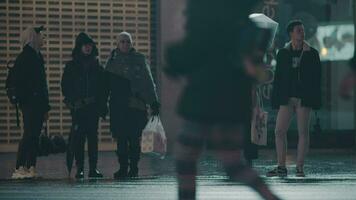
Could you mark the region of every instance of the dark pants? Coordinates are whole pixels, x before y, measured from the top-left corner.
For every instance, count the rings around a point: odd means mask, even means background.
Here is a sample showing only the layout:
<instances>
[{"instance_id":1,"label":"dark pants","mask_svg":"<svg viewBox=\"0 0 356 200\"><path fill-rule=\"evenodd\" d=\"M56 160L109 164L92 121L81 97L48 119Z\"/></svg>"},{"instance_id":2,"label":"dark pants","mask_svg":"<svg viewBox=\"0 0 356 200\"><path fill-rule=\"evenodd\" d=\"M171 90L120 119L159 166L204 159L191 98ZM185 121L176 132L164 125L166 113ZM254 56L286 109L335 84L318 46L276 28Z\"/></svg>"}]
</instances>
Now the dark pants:
<instances>
[{"instance_id":1,"label":"dark pants","mask_svg":"<svg viewBox=\"0 0 356 200\"><path fill-rule=\"evenodd\" d=\"M120 166L120 168L127 168L129 165L132 170L138 170L137 168L140 157L140 150L141 152L140 145L140 137L132 136L122 136L117 139L117 153L118 159Z\"/></svg>"},{"instance_id":2,"label":"dark pants","mask_svg":"<svg viewBox=\"0 0 356 200\"><path fill-rule=\"evenodd\" d=\"M147 115L145 111L135 110L136 109L131 109L127 112L125 124L120 129L121 133L117 133L116 140L117 138L117 154L119 163L121 168L127 168L129 165L131 170L138 170L137 166L140 158L140 154L141 150L140 145L140 139L142 134L142 130L143 130L147 122Z\"/></svg>"},{"instance_id":3,"label":"dark pants","mask_svg":"<svg viewBox=\"0 0 356 200\"><path fill-rule=\"evenodd\" d=\"M19 144L18 149L16 168L17 170L21 166L29 168L32 166L35 167L36 165L39 141L39 137L42 129L44 118L44 114L41 110L34 107L27 106L21 108L23 117L24 131L22 138Z\"/></svg>"},{"instance_id":4,"label":"dark pants","mask_svg":"<svg viewBox=\"0 0 356 200\"><path fill-rule=\"evenodd\" d=\"M72 131L74 142L75 148L74 148L77 170L84 170L84 155L85 145L86 139L88 142L88 146L89 166L90 170L95 170L97 166L98 154L98 131L97 133L99 117L95 108L87 107L82 109L75 111L77 112L72 111L72 119L73 133Z\"/></svg>"}]
</instances>

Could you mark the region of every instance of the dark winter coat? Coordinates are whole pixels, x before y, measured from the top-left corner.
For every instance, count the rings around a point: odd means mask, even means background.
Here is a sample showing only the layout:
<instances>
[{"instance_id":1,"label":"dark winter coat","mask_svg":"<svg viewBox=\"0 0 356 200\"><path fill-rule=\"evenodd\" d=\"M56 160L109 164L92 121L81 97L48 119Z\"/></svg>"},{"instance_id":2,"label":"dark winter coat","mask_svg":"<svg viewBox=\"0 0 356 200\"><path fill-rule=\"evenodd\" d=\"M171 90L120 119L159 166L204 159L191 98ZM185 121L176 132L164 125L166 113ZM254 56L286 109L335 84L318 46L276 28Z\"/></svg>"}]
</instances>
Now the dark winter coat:
<instances>
[{"instance_id":1,"label":"dark winter coat","mask_svg":"<svg viewBox=\"0 0 356 200\"><path fill-rule=\"evenodd\" d=\"M133 50L127 54L124 54L115 49L112 52L105 67L105 78L106 84L104 92L107 100L109 96L110 123L111 129L114 138L122 134L140 134L145 125L147 120L146 115L146 105L151 104L157 101L157 96L155 86L149 66L148 66L144 55Z\"/></svg>"},{"instance_id":2,"label":"dark winter coat","mask_svg":"<svg viewBox=\"0 0 356 200\"><path fill-rule=\"evenodd\" d=\"M302 106L309 107L315 109L320 109L321 105L321 64L318 51L305 43L304 46L304 52L300 62L300 80L301 88L300 94L301 102ZM289 44L284 48L280 49L277 55L277 63L275 75L275 79L273 84L272 101L272 107L277 110L282 105L287 105L289 101L289 91L291 82L289 75L292 68L292 64L291 45Z\"/></svg>"},{"instance_id":3,"label":"dark winter coat","mask_svg":"<svg viewBox=\"0 0 356 200\"><path fill-rule=\"evenodd\" d=\"M97 110L97 114L101 115L105 115L105 111L106 105L103 96L103 81L104 71L102 67L99 63L97 59L93 58L84 58L81 60L72 60L66 63L63 74L61 83L63 96L65 97L65 102L68 104L76 103L84 99L92 99L90 105L92 108Z\"/></svg>"},{"instance_id":4,"label":"dark winter coat","mask_svg":"<svg viewBox=\"0 0 356 200\"><path fill-rule=\"evenodd\" d=\"M50 109L48 91L45 68L44 64L44 60L41 53L37 53L33 48L28 45L26 45L23 50L16 59L14 67L15 81L15 85L17 92L17 96L19 100L20 107L34 107L40 112L48 112Z\"/></svg>"}]
</instances>

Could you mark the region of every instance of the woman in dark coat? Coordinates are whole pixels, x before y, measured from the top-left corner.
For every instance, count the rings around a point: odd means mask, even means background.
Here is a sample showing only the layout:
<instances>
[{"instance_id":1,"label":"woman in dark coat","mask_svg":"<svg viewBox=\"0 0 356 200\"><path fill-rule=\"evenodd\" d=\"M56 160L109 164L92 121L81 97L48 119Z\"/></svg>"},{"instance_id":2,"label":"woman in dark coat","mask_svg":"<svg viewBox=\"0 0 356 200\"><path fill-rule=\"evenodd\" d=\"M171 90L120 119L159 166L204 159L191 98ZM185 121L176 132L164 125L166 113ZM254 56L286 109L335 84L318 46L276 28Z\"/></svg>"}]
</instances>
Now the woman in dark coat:
<instances>
[{"instance_id":1,"label":"woman in dark coat","mask_svg":"<svg viewBox=\"0 0 356 200\"><path fill-rule=\"evenodd\" d=\"M120 169L114 174L114 178L134 177L138 176L138 164L140 157L140 141L141 133L147 122L147 111L148 107L155 108L153 114L158 114L158 107L156 91L151 72L144 55L136 51L132 46L132 38L130 34L126 32L121 32L118 38L118 47L112 51L105 67L105 78L106 82L105 97L110 97L110 125L113 136L117 141L117 153Z\"/></svg>"},{"instance_id":2,"label":"woman in dark coat","mask_svg":"<svg viewBox=\"0 0 356 200\"><path fill-rule=\"evenodd\" d=\"M105 118L106 112L106 103L103 98L103 69L100 65L97 58L98 54L98 51L93 40L86 33L81 33L76 37L75 46L72 53L72 60L66 63L66 64L62 78L62 93L65 98L65 102L71 110L73 131L71 137L74 141L75 147L75 155L77 170L76 178L84 178L84 147L86 139L88 139L89 171L89 178L101 178L103 175L97 170L98 148L98 130L99 116Z\"/></svg>"},{"instance_id":3,"label":"woman in dark coat","mask_svg":"<svg viewBox=\"0 0 356 200\"><path fill-rule=\"evenodd\" d=\"M255 44L245 42L254 40L256 30L253 25L248 19L248 15L256 1L246 1L226 0L219 4L214 0L193 0L188 2L187 10L186 37L181 43L170 48L167 55L168 67L166 71L169 76L177 78L181 77L186 78L187 82L178 105L178 112L186 121L177 140L176 167L178 175L179 199L195 199L195 177L197 173L197 161L202 151L204 146L213 151L217 157L222 161L228 176L233 180L244 182L259 193L263 198L272 200L277 199L271 192L257 173L247 166L242 160L242 150L245 144L245 133L250 131L250 124L252 107L251 103L252 79L248 76L243 67L243 58L247 58L250 63L254 62L256 57L262 57L253 49Z\"/></svg>"},{"instance_id":4,"label":"woman in dark coat","mask_svg":"<svg viewBox=\"0 0 356 200\"><path fill-rule=\"evenodd\" d=\"M18 148L16 169L12 176L13 179L34 178L38 175L35 170L39 136L41 132L44 121L48 119L48 113L50 109L46 76L44 62L40 49L44 43L44 40L41 32L44 27L36 27L38 28L29 27L22 33L22 40L23 50L16 59L14 67L15 86L20 107L23 116L24 132Z\"/></svg>"}]
</instances>

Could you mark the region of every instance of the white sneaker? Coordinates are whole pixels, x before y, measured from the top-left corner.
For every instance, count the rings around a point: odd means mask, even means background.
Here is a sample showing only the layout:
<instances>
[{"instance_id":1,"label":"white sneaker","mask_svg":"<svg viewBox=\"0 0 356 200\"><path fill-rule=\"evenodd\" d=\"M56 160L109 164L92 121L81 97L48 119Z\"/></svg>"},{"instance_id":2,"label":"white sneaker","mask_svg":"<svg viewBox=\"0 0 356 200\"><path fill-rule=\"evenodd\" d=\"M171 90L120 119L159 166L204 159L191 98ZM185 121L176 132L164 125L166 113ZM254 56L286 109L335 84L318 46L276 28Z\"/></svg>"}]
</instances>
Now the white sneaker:
<instances>
[{"instance_id":1,"label":"white sneaker","mask_svg":"<svg viewBox=\"0 0 356 200\"><path fill-rule=\"evenodd\" d=\"M38 176L37 172L36 171L35 167L31 166L28 171L28 177L26 178L37 178Z\"/></svg>"},{"instance_id":2,"label":"white sneaker","mask_svg":"<svg viewBox=\"0 0 356 200\"><path fill-rule=\"evenodd\" d=\"M21 166L17 169L15 169L14 173L12 175L12 179L23 179L28 178L28 173L26 169L22 166Z\"/></svg>"}]
</instances>

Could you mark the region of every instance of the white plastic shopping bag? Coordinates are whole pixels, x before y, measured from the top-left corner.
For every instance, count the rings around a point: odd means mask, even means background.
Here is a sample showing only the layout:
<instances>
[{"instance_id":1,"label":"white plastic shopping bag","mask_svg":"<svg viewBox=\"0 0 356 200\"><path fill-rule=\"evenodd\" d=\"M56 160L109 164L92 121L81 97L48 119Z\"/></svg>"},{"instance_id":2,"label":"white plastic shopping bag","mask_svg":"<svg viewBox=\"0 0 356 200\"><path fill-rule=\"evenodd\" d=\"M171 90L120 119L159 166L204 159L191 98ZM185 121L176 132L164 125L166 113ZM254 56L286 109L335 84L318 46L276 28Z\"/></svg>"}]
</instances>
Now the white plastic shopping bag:
<instances>
[{"instance_id":1,"label":"white plastic shopping bag","mask_svg":"<svg viewBox=\"0 0 356 200\"><path fill-rule=\"evenodd\" d=\"M141 151L142 153L151 154L157 155L163 158L165 156L167 149L167 140L163 126L161 121L159 117L157 116L153 116L151 117L150 117L148 122L142 133L141 146Z\"/></svg>"},{"instance_id":2,"label":"white plastic shopping bag","mask_svg":"<svg viewBox=\"0 0 356 200\"><path fill-rule=\"evenodd\" d=\"M251 141L252 143L257 145L266 146L267 144L267 129L268 117L268 113L264 111L263 102L262 96L260 92L257 92L257 104L253 110L253 115L251 126Z\"/></svg>"}]
</instances>

